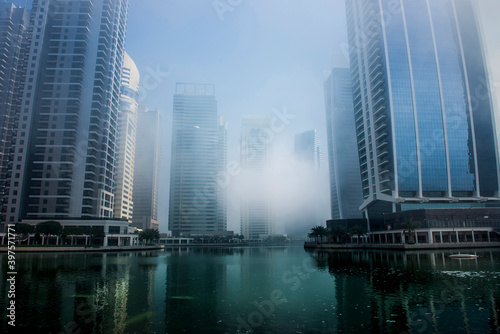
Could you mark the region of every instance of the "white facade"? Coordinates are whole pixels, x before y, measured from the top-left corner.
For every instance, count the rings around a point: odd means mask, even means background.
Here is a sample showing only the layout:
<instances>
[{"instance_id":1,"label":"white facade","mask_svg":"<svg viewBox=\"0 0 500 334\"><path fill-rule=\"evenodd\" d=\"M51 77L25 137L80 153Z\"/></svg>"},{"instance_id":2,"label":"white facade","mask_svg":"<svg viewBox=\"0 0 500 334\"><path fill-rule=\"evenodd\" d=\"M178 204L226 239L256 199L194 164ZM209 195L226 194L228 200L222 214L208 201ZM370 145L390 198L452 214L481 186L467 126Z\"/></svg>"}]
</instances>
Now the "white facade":
<instances>
[{"instance_id":1,"label":"white facade","mask_svg":"<svg viewBox=\"0 0 500 334\"><path fill-rule=\"evenodd\" d=\"M117 162L115 192L114 218L126 219L131 223L133 216L133 200L135 151L136 147L136 136L139 88L140 75L136 65L126 52L124 58L122 77L122 82L118 129L118 148L116 162Z\"/></svg>"}]
</instances>

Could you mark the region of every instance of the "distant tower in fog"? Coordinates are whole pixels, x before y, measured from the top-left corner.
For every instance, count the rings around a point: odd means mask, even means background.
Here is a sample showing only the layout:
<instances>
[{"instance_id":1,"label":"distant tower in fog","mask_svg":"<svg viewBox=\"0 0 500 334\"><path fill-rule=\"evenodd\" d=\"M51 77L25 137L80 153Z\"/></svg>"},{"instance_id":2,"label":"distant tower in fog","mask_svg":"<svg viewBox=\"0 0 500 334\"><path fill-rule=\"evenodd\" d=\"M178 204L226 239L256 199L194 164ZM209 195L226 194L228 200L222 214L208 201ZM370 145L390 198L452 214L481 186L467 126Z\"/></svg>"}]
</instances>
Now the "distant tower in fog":
<instances>
[{"instance_id":1,"label":"distant tower in fog","mask_svg":"<svg viewBox=\"0 0 500 334\"><path fill-rule=\"evenodd\" d=\"M218 173L225 173L227 166L227 122L223 116L218 117L218 122L217 163L217 167ZM218 185L217 190L218 194L217 199L218 210L217 215L217 225L219 230L223 231L227 231L227 187L222 185Z\"/></svg>"},{"instance_id":2,"label":"distant tower in fog","mask_svg":"<svg viewBox=\"0 0 500 334\"><path fill-rule=\"evenodd\" d=\"M154 110L149 110L146 107L138 112L137 117L136 146L134 170L133 197L133 221L132 226L143 229L150 228L159 229L158 214L158 202L159 180L161 144L161 138L160 115L158 109Z\"/></svg>"},{"instance_id":3,"label":"distant tower in fog","mask_svg":"<svg viewBox=\"0 0 500 334\"><path fill-rule=\"evenodd\" d=\"M225 170L226 148L226 126L223 120L218 123L217 108L217 102L215 98L215 86L211 84L201 84L177 83L173 104L172 144L171 159L169 222L169 228L174 236L183 236L225 233L226 225L225 203L220 203L225 200L225 191L220 189L216 179L220 171Z\"/></svg>"},{"instance_id":4,"label":"distant tower in fog","mask_svg":"<svg viewBox=\"0 0 500 334\"><path fill-rule=\"evenodd\" d=\"M294 152L295 156L299 161L310 164L316 170L320 170L322 162L321 153L318 138L316 130L314 129L295 135Z\"/></svg>"},{"instance_id":5,"label":"distant tower in fog","mask_svg":"<svg viewBox=\"0 0 500 334\"><path fill-rule=\"evenodd\" d=\"M133 213L134 165L135 161L136 135L138 105L139 85L140 76L136 65L127 53L125 53L123 65L121 95L118 122L118 133L116 167L115 195L114 218L126 219L132 223Z\"/></svg>"},{"instance_id":6,"label":"distant tower in fog","mask_svg":"<svg viewBox=\"0 0 500 334\"><path fill-rule=\"evenodd\" d=\"M328 154L330 185L331 219L361 218L362 214L359 208L363 201L361 185L361 180L357 147L353 107L352 101L351 76L349 68L334 68L325 83L325 101Z\"/></svg>"},{"instance_id":7,"label":"distant tower in fog","mask_svg":"<svg viewBox=\"0 0 500 334\"><path fill-rule=\"evenodd\" d=\"M269 136L270 118L266 116L243 116L241 128L241 164L242 172L241 176L242 182L241 197L241 232L246 239L256 240L265 235L273 234L274 230L271 206L268 187L269 182L266 178L266 168L268 167L271 144Z\"/></svg>"}]
</instances>

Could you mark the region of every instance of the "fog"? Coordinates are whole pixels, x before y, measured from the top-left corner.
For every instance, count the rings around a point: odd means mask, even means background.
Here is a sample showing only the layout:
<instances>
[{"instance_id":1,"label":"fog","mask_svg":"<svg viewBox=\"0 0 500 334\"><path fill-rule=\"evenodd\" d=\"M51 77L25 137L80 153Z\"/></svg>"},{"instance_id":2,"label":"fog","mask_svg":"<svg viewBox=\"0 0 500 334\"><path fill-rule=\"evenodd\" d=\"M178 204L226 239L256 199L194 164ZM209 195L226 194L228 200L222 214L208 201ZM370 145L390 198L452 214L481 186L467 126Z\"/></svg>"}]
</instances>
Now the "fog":
<instances>
[{"instance_id":1,"label":"fog","mask_svg":"<svg viewBox=\"0 0 500 334\"><path fill-rule=\"evenodd\" d=\"M274 233L285 234L296 237L305 237L310 228L317 225L322 225L330 216L330 200L327 165L325 163L318 171L311 162L302 160L293 153L289 133L273 134L269 144L270 150L266 164L266 169L260 170L242 167L233 171L237 171L227 184L228 194L228 230L239 231L240 215L240 205L242 200L250 200L265 199L270 204L271 221L274 227ZM239 154L252 154L247 151Z\"/></svg>"},{"instance_id":2,"label":"fog","mask_svg":"<svg viewBox=\"0 0 500 334\"><path fill-rule=\"evenodd\" d=\"M162 159L159 216L161 232L168 230L168 199L170 167L170 141L173 94L176 82L214 83L219 115L224 115L228 122L228 160L230 164L240 164L240 128L242 115L266 114L272 117L286 109L288 113L294 115L283 131L276 134L273 150L276 154L268 172L273 175L270 184L277 232L286 232L285 221L290 217L298 217L297 210L301 204L307 212L316 204L325 203L323 211L327 213L311 219L315 225L322 224L329 215L326 171L312 180L292 157L294 135L307 130L317 129L322 149L326 153L326 138L323 82L332 66L332 56L347 63L344 55L347 43L344 4L343 0L331 1L323 0L312 3L300 1L242 1L223 12L218 11L213 1L182 1L149 0L145 1L131 1L126 49L141 71L141 79L148 87L142 90L143 102L151 108L158 107L161 112L164 137L162 145ZM240 233L239 190L241 175L232 175L228 187L228 229Z\"/></svg>"}]
</instances>

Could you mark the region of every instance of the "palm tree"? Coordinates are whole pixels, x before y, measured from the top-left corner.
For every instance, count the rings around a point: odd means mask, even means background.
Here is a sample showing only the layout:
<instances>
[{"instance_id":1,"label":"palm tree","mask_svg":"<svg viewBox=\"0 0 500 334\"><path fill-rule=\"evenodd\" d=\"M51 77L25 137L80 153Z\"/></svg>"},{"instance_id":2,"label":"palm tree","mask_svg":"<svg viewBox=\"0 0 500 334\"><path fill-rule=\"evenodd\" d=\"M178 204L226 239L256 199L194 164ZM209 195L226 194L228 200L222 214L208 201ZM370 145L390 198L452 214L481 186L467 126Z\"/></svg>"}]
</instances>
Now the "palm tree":
<instances>
[{"instance_id":1,"label":"palm tree","mask_svg":"<svg viewBox=\"0 0 500 334\"><path fill-rule=\"evenodd\" d=\"M159 239L160 237L159 231L156 229L145 229L139 233L139 239L142 241L146 241L146 243L148 243Z\"/></svg>"},{"instance_id":2,"label":"palm tree","mask_svg":"<svg viewBox=\"0 0 500 334\"><path fill-rule=\"evenodd\" d=\"M414 222L413 219L414 218L405 218L405 219L401 224L402 229L403 227L403 234L405 234L405 232L408 232L408 240L410 244L413 244L414 242L414 235L415 229L419 227L420 224L418 222Z\"/></svg>"},{"instance_id":3,"label":"palm tree","mask_svg":"<svg viewBox=\"0 0 500 334\"><path fill-rule=\"evenodd\" d=\"M35 231L35 227L33 225L22 223L16 223L15 226L15 230L18 236L19 240L20 243L24 241L28 240L30 234L34 232Z\"/></svg>"},{"instance_id":4,"label":"palm tree","mask_svg":"<svg viewBox=\"0 0 500 334\"><path fill-rule=\"evenodd\" d=\"M336 227L333 227L329 234L333 239L334 243L335 242L343 243L344 239L347 235L346 229L342 227L338 226L334 226Z\"/></svg>"},{"instance_id":5,"label":"palm tree","mask_svg":"<svg viewBox=\"0 0 500 334\"><path fill-rule=\"evenodd\" d=\"M46 222L41 222L36 225L35 228L35 232L36 232L43 235L43 236L48 238L49 236L54 235L58 237L58 239L61 235L63 231L62 225L58 222L54 221L44 221ZM47 238L47 242L48 244L48 240Z\"/></svg>"},{"instance_id":6,"label":"palm tree","mask_svg":"<svg viewBox=\"0 0 500 334\"><path fill-rule=\"evenodd\" d=\"M84 233L83 229L77 226L65 226L63 230L62 238L64 239L68 237L69 235L71 238L71 245L73 245L75 235L83 235Z\"/></svg>"},{"instance_id":7,"label":"palm tree","mask_svg":"<svg viewBox=\"0 0 500 334\"><path fill-rule=\"evenodd\" d=\"M356 235L357 237L357 242L359 245L361 237L362 236L366 234L366 230L363 226L359 225L354 225L350 230L350 234L352 235Z\"/></svg>"},{"instance_id":8,"label":"palm tree","mask_svg":"<svg viewBox=\"0 0 500 334\"><path fill-rule=\"evenodd\" d=\"M326 228L326 227L318 225L312 228L310 234L309 232L308 237L315 238L317 243L320 243L323 237L328 235L328 231Z\"/></svg>"}]
</instances>

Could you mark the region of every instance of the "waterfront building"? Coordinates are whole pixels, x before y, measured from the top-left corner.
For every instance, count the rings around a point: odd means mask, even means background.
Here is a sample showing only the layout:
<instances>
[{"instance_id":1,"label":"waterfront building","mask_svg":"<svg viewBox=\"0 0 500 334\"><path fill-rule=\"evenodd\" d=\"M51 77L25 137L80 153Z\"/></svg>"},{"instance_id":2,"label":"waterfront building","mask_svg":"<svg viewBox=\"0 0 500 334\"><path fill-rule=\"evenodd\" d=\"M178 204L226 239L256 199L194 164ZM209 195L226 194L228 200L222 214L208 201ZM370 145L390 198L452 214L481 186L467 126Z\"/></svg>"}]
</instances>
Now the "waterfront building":
<instances>
[{"instance_id":1,"label":"waterfront building","mask_svg":"<svg viewBox=\"0 0 500 334\"><path fill-rule=\"evenodd\" d=\"M386 227L384 231L374 231L369 235L370 242L377 244L410 243L418 245L425 244L436 245L453 243L457 246L483 246L493 242L500 243L500 208L495 208L488 207L484 208L432 209L424 209L410 210L391 213L384 215L384 226ZM408 228L408 221L411 221L412 228Z\"/></svg>"},{"instance_id":2,"label":"waterfront building","mask_svg":"<svg viewBox=\"0 0 500 334\"><path fill-rule=\"evenodd\" d=\"M118 126L116 168L115 198L114 211L114 218L127 220L132 223L133 213L134 166L135 162L136 136L139 86L140 77L139 72L135 64L128 54L124 53L124 58L122 74L122 80L120 104L118 120Z\"/></svg>"},{"instance_id":3,"label":"waterfront building","mask_svg":"<svg viewBox=\"0 0 500 334\"><path fill-rule=\"evenodd\" d=\"M362 218L360 207L363 201L356 136L356 129L354 119L352 93L351 72L349 68L333 68L324 85L325 98L326 120L328 153L330 188L331 219L341 219Z\"/></svg>"},{"instance_id":4,"label":"waterfront building","mask_svg":"<svg viewBox=\"0 0 500 334\"><path fill-rule=\"evenodd\" d=\"M22 91L23 75L24 77L25 69L23 58L26 50L23 46L23 41L26 34L29 21L29 12L24 8L17 7L11 3L0 3L0 221L5 223L8 199L7 195L9 191L11 170L15 126L18 121L20 102Z\"/></svg>"},{"instance_id":5,"label":"waterfront building","mask_svg":"<svg viewBox=\"0 0 500 334\"><path fill-rule=\"evenodd\" d=\"M274 234L273 214L270 196L269 181L267 178L267 173L269 165L269 157L271 148L272 134L270 129L271 119L267 116L248 115L242 117L241 132L241 148L240 155L242 172L241 177L242 182L241 189L241 232L246 240L262 240L265 236Z\"/></svg>"},{"instance_id":6,"label":"waterfront building","mask_svg":"<svg viewBox=\"0 0 500 334\"><path fill-rule=\"evenodd\" d=\"M6 222L16 222L22 219L55 219L72 217L81 218L112 218L114 205L117 123L128 4L128 0L77 1L33 0L26 42L25 73L18 121L15 133L14 151L11 155L12 163L6 215Z\"/></svg>"},{"instance_id":7,"label":"waterfront building","mask_svg":"<svg viewBox=\"0 0 500 334\"><path fill-rule=\"evenodd\" d=\"M78 228L82 234L70 234L66 236L40 236L43 239L37 242L43 245L61 245L64 239L71 239L65 244L72 246L76 245L112 246L133 246L139 244L138 235L133 233L132 229L127 221L123 220L109 219L105 218L97 219L92 218L88 219L61 218L56 220L64 229L69 228ZM22 223L31 225L34 227L40 223L47 222L47 219L23 219ZM29 245L35 245L39 237L35 233L31 233L25 241ZM2 242L7 239L2 238Z\"/></svg>"},{"instance_id":8,"label":"waterfront building","mask_svg":"<svg viewBox=\"0 0 500 334\"><path fill-rule=\"evenodd\" d=\"M364 199L361 209L369 221L369 229L385 229L383 214L420 208L485 207L499 203L499 171L492 109L482 45L475 17L475 9L470 1L380 1L350 0L346 2L354 114ZM477 95L478 86L483 90L481 96Z\"/></svg>"},{"instance_id":9,"label":"waterfront building","mask_svg":"<svg viewBox=\"0 0 500 334\"><path fill-rule=\"evenodd\" d=\"M170 194L169 217L169 229L174 237L183 236L218 234L223 233L226 229L226 218L224 198L225 191L220 189L216 179L220 171L225 171L226 141L226 126L224 120L218 121L216 96L214 84L182 83L177 83L173 104L172 146L171 157Z\"/></svg>"},{"instance_id":10,"label":"waterfront building","mask_svg":"<svg viewBox=\"0 0 500 334\"><path fill-rule=\"evenodd\" d=\"M133 201L133 215L132 226L142 229L159 229L158 213L159 179L161 152L161 130L160 113L158 109L153 110L149 110L145 107L141 107L138 112L137 118L135 159L134 168L133 193L132 197Z\"/></svg>"},{"instance_id":11,"label":"waterfront building","mask_svg":"<svg viewBox=\"0 0 500 334\"><path fill-rule=\"evenodd\" d=\"M317 132L314 128L313 130L306 131L295 135L294 148L294 152L295 156L298 161L306 163L312 166L316 171L320 169L322 161L320 147Z\"/></svg>"}]
</instances>

